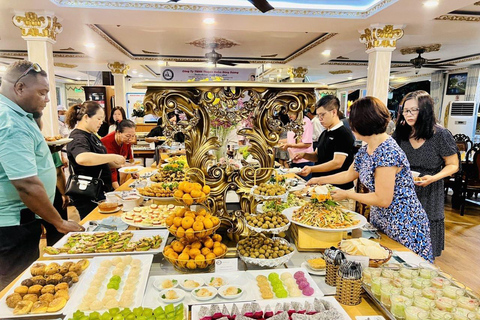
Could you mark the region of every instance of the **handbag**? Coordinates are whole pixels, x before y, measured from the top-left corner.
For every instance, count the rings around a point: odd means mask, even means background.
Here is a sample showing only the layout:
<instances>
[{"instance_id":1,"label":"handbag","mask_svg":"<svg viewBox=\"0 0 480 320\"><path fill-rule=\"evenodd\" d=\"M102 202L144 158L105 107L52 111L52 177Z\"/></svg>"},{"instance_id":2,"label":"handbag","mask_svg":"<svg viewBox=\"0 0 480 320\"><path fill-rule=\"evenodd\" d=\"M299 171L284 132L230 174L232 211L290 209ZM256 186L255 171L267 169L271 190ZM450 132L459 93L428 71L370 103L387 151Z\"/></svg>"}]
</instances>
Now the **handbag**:
<instances>
[{"instance_id":1,"label":"handbag","mask_svg":"<svg viewBox=\"0 0 480 320\"><path fill-rule=\"evenodd\" d=\"M73 169L71 165L69 166L70 176L66 185L66 190L65 194L73 198L78 197L86 197L98 201L103 191L104 182L100 179L103 168L100 172L98 178L81 175L75 175Z\"/></svg>"}]
</instances>

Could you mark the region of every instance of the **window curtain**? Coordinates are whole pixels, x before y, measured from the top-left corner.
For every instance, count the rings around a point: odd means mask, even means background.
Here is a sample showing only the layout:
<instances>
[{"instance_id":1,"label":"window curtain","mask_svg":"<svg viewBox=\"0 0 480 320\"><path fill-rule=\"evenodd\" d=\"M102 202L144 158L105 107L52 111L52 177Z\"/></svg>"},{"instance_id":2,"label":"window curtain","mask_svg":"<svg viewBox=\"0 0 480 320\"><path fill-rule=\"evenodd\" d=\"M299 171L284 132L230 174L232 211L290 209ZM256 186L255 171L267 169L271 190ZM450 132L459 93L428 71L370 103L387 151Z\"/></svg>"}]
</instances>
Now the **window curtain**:
<instances>
[{"instance_id":1,"label":"window curtain","mask_svg":"<svg viewBox=\"0 0 480 320\"><path fill-rule=\"evenodd\" d=\"M480 65L473 65L468 68L467 83L466 82L465 99L467 101L475 101L477 106L480 99L480 88L479 83L480 69Z\"/></svg>"},{"instance_id":2,"label":"window curtain","mask_svg":"<svg viewBox=\"0 0 480 320\"><path fill-rule=\"evenodd\" d=\"M443 100L445 80L445 75L443 71L437 71L432 73L431 77L430 94L434 102L434 108L435 114L438 120L440 120L441 116Z\"/></svg>"}]
</instances>

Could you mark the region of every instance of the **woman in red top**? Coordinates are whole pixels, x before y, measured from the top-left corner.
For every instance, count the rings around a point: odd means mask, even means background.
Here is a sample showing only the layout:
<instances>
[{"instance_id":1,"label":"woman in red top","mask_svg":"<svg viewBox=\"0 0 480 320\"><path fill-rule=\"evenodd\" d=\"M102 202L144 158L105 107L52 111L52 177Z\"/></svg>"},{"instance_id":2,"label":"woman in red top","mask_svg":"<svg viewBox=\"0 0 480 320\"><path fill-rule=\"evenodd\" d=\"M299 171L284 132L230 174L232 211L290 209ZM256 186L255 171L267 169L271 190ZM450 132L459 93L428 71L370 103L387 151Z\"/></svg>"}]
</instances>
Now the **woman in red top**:
<instances>
[{"instance_id":1,"label":"woman in red top","mask_svg":"<svg viewBox=\"0 0 480 320\"><path fill-rule=\"evenodd\" d=\"M135 140L135 123L130 120L122 120L117 126L115 131L110 133L101 139L102 142L106 148L108 153L121 155L127 159L125 160L133 160L133 154L131 145ZM118 188L123 177L119 178L117 169L113 168L111 169L112 179L112 185L114 189Z\"/></svg>"}]
</instances>

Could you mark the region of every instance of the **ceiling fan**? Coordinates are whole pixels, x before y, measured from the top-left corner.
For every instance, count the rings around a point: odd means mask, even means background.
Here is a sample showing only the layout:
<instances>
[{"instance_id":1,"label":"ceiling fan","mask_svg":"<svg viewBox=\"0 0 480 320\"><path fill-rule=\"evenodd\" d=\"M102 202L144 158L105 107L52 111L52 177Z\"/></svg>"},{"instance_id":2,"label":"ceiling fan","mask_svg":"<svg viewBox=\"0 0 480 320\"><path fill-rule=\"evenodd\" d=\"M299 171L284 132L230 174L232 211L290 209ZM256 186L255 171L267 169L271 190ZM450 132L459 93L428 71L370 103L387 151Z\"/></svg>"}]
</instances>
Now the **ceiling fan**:
<instances>
[{"instance_id":1,"label":"ceiling fan","mask_svg":"<svg viewBox=\"0 0 480 320\"><path fill-rule=\"evenodd\" d=\"M239 63L249 63L249 61L243 61L239 62L239 61L230 60L222 59L222 55L214 50L219 46L215 43L208 44L212 50L213 51L207 52L205 55L206 60L207 58L207 62L215 65L220 64L224 65L233 66L237 65Z\"/></svg>"},{"instance_id":2,"label":"ceiling fan","mask_svg":"<svg viewBox=\"0 0 480 320\"><path fill-rule=\"evenodd\" d=\"M416 53L418 53L417 57L412 59L409 61L411 65L415 68L415 75L416 73L417 75L421 68L427 68L444 69L453 66L455 66L455 64L450 64L444 63L440 64L430 63L431 62L440 60L440 58L430 59L426 59L422 57L422 54L425 53L425 49L421 48L416 49ZM404 66L407 67L412 67L410 66Z\"/></svg>"},{"instance_id":3,"label":"ceiling fan","mask_svg":"<svg viewBox=\"0 0 480 320\"><path fill-rule=\"evenodd\" d=\"M268 2L267 0L247 0L251 3L259 10L263 13L265 13L269 11L274 9ZM167 2L172 2L177 3L181 1L179 0L170 0Z\"/></svg>"}]
</instances>

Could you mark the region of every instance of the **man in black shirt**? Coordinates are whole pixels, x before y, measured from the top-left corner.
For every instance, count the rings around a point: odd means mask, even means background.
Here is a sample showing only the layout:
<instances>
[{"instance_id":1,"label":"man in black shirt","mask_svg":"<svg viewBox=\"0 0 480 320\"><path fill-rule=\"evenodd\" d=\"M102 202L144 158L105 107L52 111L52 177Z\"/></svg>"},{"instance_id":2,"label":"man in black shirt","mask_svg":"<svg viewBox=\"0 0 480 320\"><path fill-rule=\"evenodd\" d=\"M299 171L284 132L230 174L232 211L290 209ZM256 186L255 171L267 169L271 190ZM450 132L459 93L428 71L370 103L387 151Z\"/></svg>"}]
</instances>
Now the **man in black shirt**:
<instances>
[{"instance_id":1,"label":"man in black shirt","mask_svg":"<svg viewBox=\"0 0 480 320\"><path fill-rule=\"evenodd\" d=\"M332 175L343 171L347 171L353 161L353 155L354 139L351 130L345 127L340 119L343 115L339 109L340 105L338 98L332 95L328 95L321 98L316 106L316 113L322 125L325 129L319 137L317 149L312 153L297 153L294 158L304 158L315 162L316 166L305 166L298 175L305 176L311 173L318 177ZM335 186L345 190L353 189L353 181L348 183ZM313 178L308 182L309 185L316 184L317 179ZM354 204L347 204L347 207L352 208Z\"/></svg>"}]
</instances>

